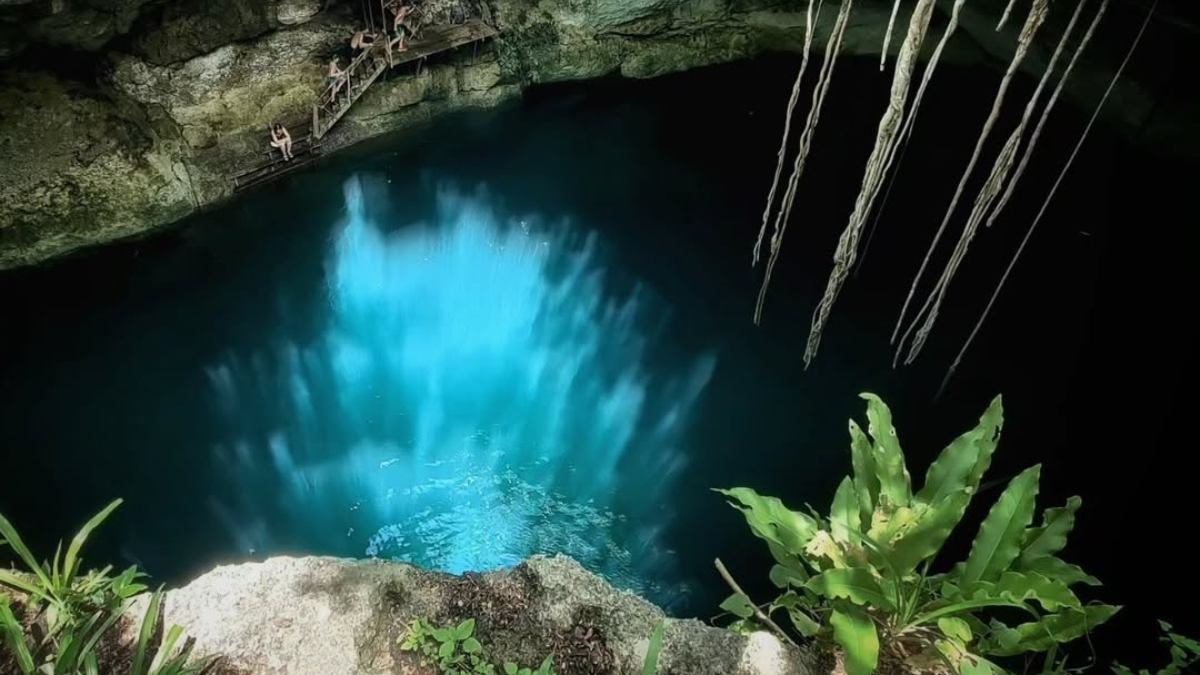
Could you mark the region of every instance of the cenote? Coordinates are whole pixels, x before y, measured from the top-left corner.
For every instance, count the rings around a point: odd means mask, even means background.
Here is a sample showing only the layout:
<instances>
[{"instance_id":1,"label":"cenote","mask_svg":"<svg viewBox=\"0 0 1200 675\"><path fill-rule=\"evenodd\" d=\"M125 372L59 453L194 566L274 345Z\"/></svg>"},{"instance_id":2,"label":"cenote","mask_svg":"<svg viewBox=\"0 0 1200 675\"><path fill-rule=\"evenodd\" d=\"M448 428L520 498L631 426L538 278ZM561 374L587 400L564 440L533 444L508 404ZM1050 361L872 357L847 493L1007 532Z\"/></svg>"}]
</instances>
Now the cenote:
<instances>
[{"instance_id":1,"label":"cenote","mask_svg":"<svg viewBox=\"0 0 1200 675\"><path fill-rule=\"evenodd\" d=\"M219 564L291 554L389 558L456 573L510 566L533 554L567 553L620 587L636 591L679 616L711 617L727 591L711 564L718 556L753 589L771 560L713 488L744 485L822 510L849 469L846 419L863 419L859 392L875 391L892 405L910 466L923 467L1001 392L1008 411L1004 439L991 472L999 485L1033 462L1044 463L1041 504L1084 496L1072 557L1107 582L1105 601L1142 605L1121 617L1135 655L1160 617L1192 625L1166 602L1140 596L1111 526L1145 512L1140 478L1184 485L1129 456L1165 435L1149 381L1185 340L1158 311L1130 309L1149 287L1181 288L1178 267L1146 263L1147 254L1178 256L1130 233L1132 218L1150 225L1185 181L1172 163L1137 150L1103 127L1089 141L999 306L947 391L937 398L937 386L1008 258L982 255L966 269L927 351L911 368L893 369L887 335L991 100L995 69L947 67L930 90L908 156L862 263L842 295L815 362L805 370L802 349L838 234L853 203L889 82L874 59L845 57L818 135L761 327L750 321L761 275L749 262L797 58L772 57L644 81L618 79L532 88L516 104L441 117L423 126L365 142L156 234L0 276L5 328L0 333L0 445L5 452L0 508L41 552L113 497L127 502L91 545L89 561L140 565L157 580L178 585ZM997 252L1013 250L1087 119L1081 110L1061 106L1011 213L978 244ZM1140 526L1147 541L1173 527L1156 521Z\"/></svg>"}]
</instances>

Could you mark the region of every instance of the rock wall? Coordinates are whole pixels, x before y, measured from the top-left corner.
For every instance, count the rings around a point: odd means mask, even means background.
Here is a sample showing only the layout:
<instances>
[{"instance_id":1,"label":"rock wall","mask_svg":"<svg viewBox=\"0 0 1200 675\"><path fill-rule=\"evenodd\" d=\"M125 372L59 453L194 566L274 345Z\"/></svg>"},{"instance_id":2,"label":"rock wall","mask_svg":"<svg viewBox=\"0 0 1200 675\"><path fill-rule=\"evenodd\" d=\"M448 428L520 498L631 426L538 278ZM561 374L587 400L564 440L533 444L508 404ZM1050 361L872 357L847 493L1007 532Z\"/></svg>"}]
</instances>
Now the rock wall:
<instances>
[{"instance_id":1,"label":"rock wall","mask_svg":"<svg viewBox=\"0 0 1200 675\"><path fill-rule=\"evenodd\" d=\"M12 32L14 10L28 38L76 49L108 45L102 54L70 56L70 67L51 73L40 59L15 60L0 71L0 269L39 262L79 248L153 230L231 195L231 177L265 160L269 123L302 124L324 84L325 64L332 55L347 52L347 40L361 21L353 2L323 10L321 0L0 0L0 60L21 46L3 45ZM514 98L529 84L585 79L614 74L644 78L776 51L796 51L802 47L805 0L486 0L425 0L429 12L446 20L463 6L489 16L502 34L476 54L470 48L437 57L418 75L402 67L371 89L324 140L328 151L466 107L489 106ZM1169 139L1170 149L1200 146L1154 130L1166 124L1175 130L1185 110L1155 108L1143 90L1125 85L1117 93L1119 123L1148 137ZM1013 37L994 33L988 15L964 16L963 35L951 42L943 63L1003 63L1003 50ZM863 1L858 4L843 47L847 54L878 54L892 3ZM1092 69L1076 75L1080 86L1068 89L1068 98L1089 106L1107 83L1105 73ZM836 12L824 11L814 44L821 48ZM1041 48L1028 60L1035 71L1045 59ZM62 73L83 70L75 80Z\"/></svg>"},{"instance_id":2,"label":"rock wall","mask_svg":"<svg viewBox=\"0 0 1200 675\"><path fill-rule=\"evenodd\" d=\"M475 618L477 635L491 659L535 666L550 654L559 675L640 675L651 634L664 616L660 610L634 595L616 590L569 558L534 557L512 570L457 577L394 563L323 558L282 558L217 568L180 589L167 592L164 601L164 625L179 624L196 640L194 653L221 656L219 672L242 675L377 675L433 672L419 667L419 658L398 648L409 622L421 617L442 625ZM691 620L668 620L658 672L664 675L814 675L831 670L812 654L785 646L769 634L738 635Z\"/></svg>"}]
</instances>

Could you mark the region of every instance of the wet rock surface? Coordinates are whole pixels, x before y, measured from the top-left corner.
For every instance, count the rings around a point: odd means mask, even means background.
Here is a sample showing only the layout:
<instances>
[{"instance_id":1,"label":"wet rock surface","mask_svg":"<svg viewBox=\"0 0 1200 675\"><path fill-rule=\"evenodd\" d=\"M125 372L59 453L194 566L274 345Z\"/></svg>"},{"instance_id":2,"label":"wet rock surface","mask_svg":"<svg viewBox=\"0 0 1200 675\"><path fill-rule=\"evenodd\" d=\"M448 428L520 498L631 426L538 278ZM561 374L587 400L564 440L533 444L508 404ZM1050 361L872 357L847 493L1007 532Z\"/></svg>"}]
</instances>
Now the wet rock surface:
<instances>
[{"instance_id":1,"label":"wet rock surface","mask_svg":"<svg viewBox=\"0 0 1200 675\"><path fill-rule=\"evenodd\" d=\"M420 617L442 625L475 618L475 633L492 660L536 665L551 654L561 675L616 675L640 673L651 634L664 616L660 610L635 595L614 589L567 557L533 557L513 570L455 576L427 571L404 564L324 558L272 558L264 562L218 567L182 588L168 592L164 601L164 622L183 625L196 642L197 653L221 656L219 672L247 675L337 675L431 672L416 655L398 649L409 622ZM767 633L741 636L691 620L668 619L658 673L665 675L804 675L820 672L817 661L809 653L785 647Z\"/></svg>"}]
</instances>

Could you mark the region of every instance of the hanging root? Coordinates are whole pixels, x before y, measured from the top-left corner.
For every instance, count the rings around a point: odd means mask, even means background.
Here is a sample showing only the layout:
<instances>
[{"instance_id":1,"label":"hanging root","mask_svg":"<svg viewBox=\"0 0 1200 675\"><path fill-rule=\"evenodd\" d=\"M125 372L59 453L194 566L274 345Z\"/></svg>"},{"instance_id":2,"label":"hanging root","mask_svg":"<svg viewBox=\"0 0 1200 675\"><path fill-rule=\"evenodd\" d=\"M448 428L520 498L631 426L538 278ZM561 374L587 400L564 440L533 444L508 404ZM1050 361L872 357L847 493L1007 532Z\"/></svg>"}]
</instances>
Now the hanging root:
<instances>
[{"instance_id":1,"label":"hanging root","mask_svg":"<svg viewBox=\"0 0 1200 675\"><path fill-rule=\"evenodd\" d=\"M1023 239L993 292L982 314L949 368L941 384L939 395L945 388L961 363L964 356L986 320L1005 284L1032 235L1040 222L1063 180L1069 171L1080 149L1086 140L1102 109L1137 48L1158 5L1159 0L1154 1L1134 41L1093 113L1079 140L1047 196L1042 206ZM1101 14L1106 7L1106 3L1100 9Z\"/></svg>"},{"instance_id":2,"label":"hanging root","mask_svg":"<svg viewBox=\"0 0 1200 675\"><path fill-rule=\"evenodd\" d=\"M901 2L901 0L895 0L888 24L881 53L880 71L883 72L885 70L888 51Z\"/></svg>"},{"instance_id":3,"label":"hanging root","mask_svg":"<svg viewBox=\"0 0 1200 675\"><path fill-rule=\"evenodd\" d=\"M937 319L950 284L962 263L981 223L1003 188L1016 159L1016 153L1044 91L1075 29L1082 11L1089 0L1080 0L1033 94L1028 101L1019 124L1015 128L996 159L987 180L977 196L960 238L937 283L926 304L925 320L914 336L905 364L911 363L920 352Z\"/></svg>"},{"instance_id":4,"label":"hanging root","mask_svg":"<svg viewBox=\"0 0 1200 675\"><path fill-rule=\"evenodd\" d=\"M884 173L888 175L888 184L882 201L869 228L867 239L858 267L864 264L876 228L886 207L888 200L906 153L909 140L926 90L936 69L945 46L958 27L961 10L966 0L955 0L948 24L935 50L924 68L921 83L906 119L889 156ZM899 149L900 153L896 172L892 174L891 169Z\"/></svg>"},{"instance_id":5,"label":"hanging root","mask_svg":"<svg viewBox=\"0 0 1200 675\"><path fill-rule=\"evenodd\" d=\"M958 184L956 191L918 271L912 282L893 333L891 342L896 345L897 350L893 365L898 361L900 352L924 310L914 318L913 323L897 343L898 337L909 307L925 271L962 195L966 185L978 162L983 148L998 117L1007 91L1017 70L1030 48L1034 35L1044 20L1049 0L1034 0L1024 28L1022 32L1012 61L1001 82L995 98L991 112L982 129L971 158Z\"/></svg>"},{"instance_id":6,"label":"hanging root","mask_svg":"<svg viewBox=\"0 0 1200 675\"><path fill-rule=\"evenodd\" d=\"M846 30L853 0L844 0L827 43L823 62L813 94L813 100L799 144L788 186L780 209L776 216L774 231L771 241L771 248L763 282L757 299L754 317L755 325L760 323L766 295L775 266L778 260L800 177L803 172L813 135L818 124L821 110L831 82L837 58Z\"/></svg>"},{"instance_id":7,"label":"hanging root","mask_svg":"<svg viewBox=\"0 0 1200 675\"><path fill-rule=\"evenodd\" d=\"M932 17L935 0L918 0L912 15L907 35L897 60L888 106L879 123L875 146L867 163L861 188L848 224L840 237L834 257L834 265L824 294L815 312L805 352L806 366L815 357L823 330L838 294L855 260L861 232L884 179L889 158L893 153L907 102L913 71Z\"/></svg>"},{"instance_id":8,"label":"hanging root","mask_svg":"<svg viewBox=\"0 0 1200 675\"><path fill-rule=\"evenodd\" d=\"M998 32L1006 25L1016 5L1016 0L1009 0L1009 1L1001 17L995 30Z\"/></svg>"},{"instance_id":9,"label":"hanging root","mask_svg":"<svg viewBox=\"0 0 1200 675\"><path fill-rule=\"evenodd\" d=\"M805 41L801 65L792 89L786 112L783 136L778 153L778 159L761 225L753 251L752 265L757 265L760 258L761 247L765 234L785 160L786 151L790 130L792 115L800 93L802 80L808 63L814 28L813 0L809 0L806 15ZM818 6L817 15L818 20L820 8Z\"/></svg>"},{"instance_id":10,"label":"hanging root","mask_svg":"<svg viewBox=\"0 0 1200 675\"><path fill-rule=\"evenodd\" d=\"M1102 0L1101 5L1076 50L1053 94L1047 104L1026 148L1021 161L1007 187L1005 193L989 217L986 226L990 228L993 224L1010 199L1029 162L1049 116L1062 92L1065 84L1083 52L1090 42L1101 19L1105 13L1110 0Z\"/></svg>"}]
</instances>

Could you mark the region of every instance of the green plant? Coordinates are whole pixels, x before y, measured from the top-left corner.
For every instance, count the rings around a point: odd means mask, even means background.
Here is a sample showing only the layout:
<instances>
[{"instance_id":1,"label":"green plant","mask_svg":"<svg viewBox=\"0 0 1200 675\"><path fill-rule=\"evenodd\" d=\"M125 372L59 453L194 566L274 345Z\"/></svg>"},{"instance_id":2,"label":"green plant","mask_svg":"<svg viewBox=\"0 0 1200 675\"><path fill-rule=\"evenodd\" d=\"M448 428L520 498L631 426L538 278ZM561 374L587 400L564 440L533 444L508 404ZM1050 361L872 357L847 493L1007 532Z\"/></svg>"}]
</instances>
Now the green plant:
<instances>
[{"instance_id":1,"label":"green plant","mask_svg":"<svg viewBox=\"0 0 1200 675\"><path fill-rule=\"evenodd\" d=\"M114 578L109 578L112 566L79 574L81 549L91 534L123 501L118 498L88 521L73 538L64 557L61 541L51 561L39 563L25 545L14 527L4 516L0 514L0 540L8 544L27 569L23 570L0 569L0 585L28 595L30 605L41 610L45 628L49 636L54 636L67 627L79 628L98 609L113 611L127 599L145 590L146 586L137 581L144 576L133 566Z\"/></svg>"},{"instance_id":2,"label":"green plant","mask_svg":"<svg viewBox=\"0 0 1200 675\"><path fill-rule=\"evenodd\" d=\"M474 637L475 619L468 619L453 627L438 627L423 619L417 619L410 623L401 645L402 650L416 652L422 655L422 665L434 664L445 675L496 675L498 669L483 653L483 645ZM506 675L554 675L551 657L547 657L536 670L509 662L503 664L501 671Z\"/></svg>"},{"instance_id":3,"label":"green plant","mask_svg":"<svg viewBox=\"0 0 1200 675\"><path fill-rule=\"evenodd\" d=\"M1136 671L1136 675L1181 675L1194 665L1200 662L1200 642L1172 632L1172 626L1165 622L1160 621L1159 625L1164 634L1159 640L1168 645L1171 661L1165 666L1152 673L1149 669L1143 669ZM1112 666L1112 670L1115 675L1135 675L1135 671L1118 663Z\"/></svg>"},{"instance_id":4,"label":"green plant","mask_svg":"<svg viewBox=\"0 0 1200 675\"><path fill-rule=\"evenodd\" d=\"M90 535L122 502L117 499L87 522L74 537L64 557L60 542L53 559L39 564L10 522L0 514L0 543L10 546L29 571L0 569L0 586L16 591L25 620L19 620L13 610L13 595L0 592L0 639L9 649L22 675L92 675L99 672L97 648L101 640L124 616L132 599L148 588L138 581L145 576L132 566L114 578L108 576L111 567L79 574L81 548ZM177 653L175 647L184 633L181 627L173 625L157 648L151 644L161 605L161 588L151 596L141 624L130 675L189 675L203 671L210 662L202 660L187 664L193 648L188 640Z\"/></svg>"},{"instance_id":5,"label":"green plant","mask_svg":"<svg viewBox=\"0 0 1200 675\"><path fill-rule=\"evenodd\" d=\"M642 675L656 675L658 662L662 647L665 628L665 622L660 621L651 637L643 667Z\"/></svg>"},{"instance_id":6,"label":"green plant","mask_svg":"<svg viewBox=\"0 0 1200 675\"><path fill-rule=\"evenodd\" d=\"M866 393L868 433L850 421L852 477L846 477L836 491L828 517L790 510L779 500L743 487L721 490L744 515L753 533L765 541L776 563L768 575L781 594L762 608L753 604L719 562L718 567L735 592L721 607L746 621L764 623L786 639L791 639L770 617L781 610L787 614L795 631L806 637L833 640L842 650L848 675L871 675L882 653L916 666L945 664L962 675L981 675L1001 669L986 658L1040 652L1077 638L1111 617L1119 607L1083 603L1070 588L1076 584L1099 585L1097 580L1059 558L1081 502L1073 496L1064 507L1047 509L1039 526L1032 525L1041 466L1030 467L1012 480L982 522L967 559L938 574L931 573L934 561L976 494L997 446L1003 421L1002 399L995 398L975 428L951 442L929 468L922 488L914 493L889 408L876 396ZM1014 617L1026 619L1014 626L1006 623Z\"/></svg>"}]
</instances>

